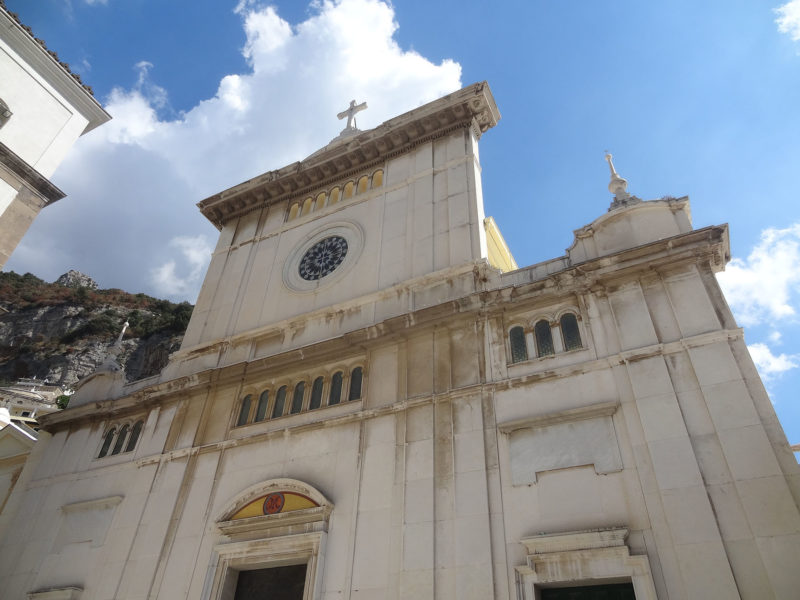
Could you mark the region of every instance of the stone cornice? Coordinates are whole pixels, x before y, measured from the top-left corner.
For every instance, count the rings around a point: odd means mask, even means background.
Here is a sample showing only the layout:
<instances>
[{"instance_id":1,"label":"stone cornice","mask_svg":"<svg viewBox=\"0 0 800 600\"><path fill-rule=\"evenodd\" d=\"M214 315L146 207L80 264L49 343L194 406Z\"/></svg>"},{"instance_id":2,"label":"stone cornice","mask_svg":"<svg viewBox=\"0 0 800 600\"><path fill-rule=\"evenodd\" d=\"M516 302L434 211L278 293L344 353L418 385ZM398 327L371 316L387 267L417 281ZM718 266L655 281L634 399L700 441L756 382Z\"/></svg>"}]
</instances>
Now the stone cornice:
<instances>
[{"instance_id":1,"label":"stone cornice","mask_svg":"<svg viewBox=\"0 0 800 600\"><path fill-rule=\"evenodd\" d=\"M619 406L618 400L614 400L565 410L559 411L498 424L498 429L503 433L509 434L521 429L539 428L559 424L614 415Z\"/></svg>"},{"instance_id":2,"label":"stone cornice","mask_svg":"<svg viewBox=\"0 0 800 600\"><path fill-rule=\"evenodd\" d=\"M229 220L271 204L306 194L377 165L420 144L443 136L462 128L471 128L477 137L498 123L500 116L487 82L472 85L385 122L374 129L343 139L337 139L304 160L264 174L201 201L197 204L203 214L219 229Z\"/></svg>"},{"instance_id":3,"label":"stone cornice","mask_svg":"<svg viewBox=\"0 0 800 600\"><path fill-rule=\"evenodd\" d=\"M653 356L667 356L683 352L692 348L728 341L743 341L742 329L716 331L628 352L637 354L635 359L627 358L622 352L580 363L496 381L476 383L438 393L431 393L401 399L392 404L365 409L360 401L337 406L351 409L337 412L332 418L323 411L314 411L316 419L308 421L296 418L311 413L301 413L281 420L280 426L262 427L277 421L264 421L259 431L243 437L232 437L195 446L189 446L146 455L127 462L105 463L92 468L97 472L116 471L129 465L139 468L143 466L176 460L203 453L219 451L244 445L260 443L268 439L325 427L327 428L377 418L434 403L454 400L483 393L494 393L533 383L538 383L601 370ZM112 400L95 404L95 415L89 409L81 415L69 414L73 409L50 414L45 417L56 415L67 418L48 419L46 430L52 432L73 422L90 418L103 419L108 417L117 402L126 403L129 410L134 399L130 397L119 400ZM620 407L616 402L597 404L557 413L559 422L612 415ZM69 480L70 474L59 474L36 480L33 486L44 485L48 482L60 482ZM518 422L497 424L498 429L515 430Z\"/></svg>"},{"instance_id":4,"label":"stone cornice","mask_svg":"<svg viewBox=\"0 0 800 600\"><path fill-rule=\"evenodd\" d=\"M42 416L39 421L42 429L50 433L73 422L86 419L95 420L139 411L144 407L171 400L191 392L231 383L245 376L259 377L282 370L301 361L327 360L334 356L341 357L363 352L369 347L395 337L407 336L412 332L445 324L455 318L466 318L470 315L481 314L489 316L502 314L510 304L522 309L527 303L539 303L569 294L585 292L625 278L631 278L688 263L726 261L728 250L727 225L721 225L693 231L576 265L531 282L519 281L488 290L478 290L466 296L409 312L351 332L307 346L231 364L130 390L122 397L80 406ZM674 352L698 344L737 338L742 332L722 330L666 344L632 350L596 361L600 364L631 362L652 355ZM231 340L221 340L207 346L192 349L192 354L224 352ZM518 381L535 380L557 376L554 370L522 376ZM562 368L568 370L583 368L579 365L569 365ZM262 330L256 337L268 334Z\"/></svg>"},{"instance_id":5,"label":"stone cornice","mask_svg":"<svg viewBox=\"0 0 800 600\"><path fill-rule=\"evenodd\" d=\"M0 164L7 169L22 181L30 189L45 200L45 204L50 204L63 198L67 195L4 144L0 141Z\"/></svg>"},{"instance_id":6,"label":"stone cornice","mask_svg":"<svg viewBox=\"0 0 800 600\"><path fill-rule=\"evenodd\" d=\"M88 121L83 134L110 120L111 117L94 97L91 91L84 86L68 68L65 63L60 62L44 45L42 41L34 37L14 16L16 16L0 7L0 38L4 41L37 73L75 108Z\"/></svg>"}]
</instances>

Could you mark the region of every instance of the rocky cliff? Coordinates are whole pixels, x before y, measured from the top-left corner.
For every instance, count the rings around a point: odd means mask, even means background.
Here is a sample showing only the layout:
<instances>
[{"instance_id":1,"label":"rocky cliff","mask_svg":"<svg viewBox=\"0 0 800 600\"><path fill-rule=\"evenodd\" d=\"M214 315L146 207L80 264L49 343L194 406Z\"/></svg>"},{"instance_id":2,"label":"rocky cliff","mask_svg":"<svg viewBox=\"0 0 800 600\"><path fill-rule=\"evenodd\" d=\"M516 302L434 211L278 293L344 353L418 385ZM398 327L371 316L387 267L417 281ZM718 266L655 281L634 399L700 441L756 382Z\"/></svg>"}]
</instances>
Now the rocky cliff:
<instances>
[{"instance_id":1,"label":"rocky cliff","mask_svg":"<svg viewBox=\"0 0 800 600\"><path fill-rule=\"evenodd\" d=\"M157 374L167 362L169 354L178 350L193 307L187 303L177 304L140 294L131 294L117 289L99 290L92 278L71 270L54 283L48 283L30 274L0 273L0 380L13 381L21 377L35 377L68 388L93 371L104 359L109 345L114 343L126 320L130 324L123 339L123 350L117 360L125 368L127 380L136 380Z\"/></svg>"}]
</instances>

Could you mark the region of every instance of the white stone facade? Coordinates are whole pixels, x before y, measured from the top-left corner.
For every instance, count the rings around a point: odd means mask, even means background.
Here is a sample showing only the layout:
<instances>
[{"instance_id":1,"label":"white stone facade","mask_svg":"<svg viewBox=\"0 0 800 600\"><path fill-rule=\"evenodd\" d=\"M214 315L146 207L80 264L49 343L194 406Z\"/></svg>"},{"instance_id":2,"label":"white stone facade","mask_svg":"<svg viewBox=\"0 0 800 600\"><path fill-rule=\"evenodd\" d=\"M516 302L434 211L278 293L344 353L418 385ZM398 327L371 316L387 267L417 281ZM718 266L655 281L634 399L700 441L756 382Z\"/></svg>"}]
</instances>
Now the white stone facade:
<instances>
[{"instance_id":1,"label":"white stone facade","mask_svg":"<svg viewBox=\"0 0 800 600\"><path fill-rule=\"evenodd\" d=\"M477 84L329 147L300 163L272 172L204 201L199 206L222 232L183 346L159 377L125 386L117 371L99 372L78 388L68 410L42 418L44 434L0 520L0 579L9 598L57 597L91 599L233 599L240 572L296 564L306 564L303 599L465 598L534 600L553 587L628 583L638 599L794 599L800 586L800 472L714 276L730 257L725 225L692 230L686 198L634 203L613 210L580 230L565 257L504 273L488 265L477 139L500 118L487 85ZM285 266L327 232L345 237L354 253L311 289L294 290ZM380 169L383 185L290 217L292 204ZM526 356L512 361L510 330L521 326ZM329 399L341 380L339 402Z\"/></svg>"},{"instance_id":2,"label":"white stone facade","mask_svg":"<svg viewBox=\"0 0 800 600\"><path fill-rule=\"evenodd\" d=\"M83 134L108 121L110 117L88 91L4 8L0 6L0 268L4 264L40 210L65 195L48 180L77 139Z\"/></svg>"}]
</instances>

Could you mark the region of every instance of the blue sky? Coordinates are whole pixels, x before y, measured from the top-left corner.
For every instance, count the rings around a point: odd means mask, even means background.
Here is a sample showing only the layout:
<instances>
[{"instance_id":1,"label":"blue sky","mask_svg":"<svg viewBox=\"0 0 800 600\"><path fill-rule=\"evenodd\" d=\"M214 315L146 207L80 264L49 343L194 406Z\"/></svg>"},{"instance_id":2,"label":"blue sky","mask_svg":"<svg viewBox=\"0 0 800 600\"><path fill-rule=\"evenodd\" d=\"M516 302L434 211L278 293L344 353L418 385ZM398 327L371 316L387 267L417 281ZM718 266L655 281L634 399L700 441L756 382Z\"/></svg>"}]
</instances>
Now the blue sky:
<instances>
[{"instance_id":1,"label":"blue sky","mask_svg":"<svg viewBox=\"0 0 800 600\"><path fill-rule=\"evenodd\" d=\"M489 80L503 118L480 142L486 213L495 217L521 267L562 255L576 229L604 213L610 201L604 150L610 150L632 193L644 199L690 195L695 227L729 223L734 260L721 280L791 442L800 443L800 208L800 0L767 2L757 0L568 2L530 0L486 2L397 0L392 6L375 0L342 0L338 2L183 0L6 0L8 6L89 83L115 120L81 139L53 179L69 196L41 214L6 267L52 280L72 267L92 275L101 286L194 301L216 233L193 206L200 199L257 174L302 159L336 135L342 126L334 117L353 97L371 106L358 117L362 130L471 82Z\"/></svg>"}]
</instances>

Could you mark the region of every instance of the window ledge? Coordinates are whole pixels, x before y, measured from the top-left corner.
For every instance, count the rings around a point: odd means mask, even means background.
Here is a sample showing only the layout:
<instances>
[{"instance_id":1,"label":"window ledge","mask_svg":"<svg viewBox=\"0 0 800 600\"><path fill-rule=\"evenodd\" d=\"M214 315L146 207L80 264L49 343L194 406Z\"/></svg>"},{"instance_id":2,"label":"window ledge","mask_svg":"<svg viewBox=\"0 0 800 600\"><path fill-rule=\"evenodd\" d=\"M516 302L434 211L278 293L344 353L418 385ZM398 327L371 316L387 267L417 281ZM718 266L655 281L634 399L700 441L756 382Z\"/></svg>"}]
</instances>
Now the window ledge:
<instances>
[{"instance_id":1,"label":"window ledge","mask_svg":"<svg viewBox=\"0 0 800 600\"><path fill-rule=\"evenodd\" d=\"M528 359L516 362L508 362L506 367L515 367L521 365L544 361L549 359L553 359L586 351L588 348L584 346L582 347L543 356L539 356L529 357Z\"/></svg>"}]
</instances>

